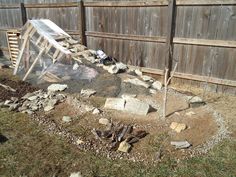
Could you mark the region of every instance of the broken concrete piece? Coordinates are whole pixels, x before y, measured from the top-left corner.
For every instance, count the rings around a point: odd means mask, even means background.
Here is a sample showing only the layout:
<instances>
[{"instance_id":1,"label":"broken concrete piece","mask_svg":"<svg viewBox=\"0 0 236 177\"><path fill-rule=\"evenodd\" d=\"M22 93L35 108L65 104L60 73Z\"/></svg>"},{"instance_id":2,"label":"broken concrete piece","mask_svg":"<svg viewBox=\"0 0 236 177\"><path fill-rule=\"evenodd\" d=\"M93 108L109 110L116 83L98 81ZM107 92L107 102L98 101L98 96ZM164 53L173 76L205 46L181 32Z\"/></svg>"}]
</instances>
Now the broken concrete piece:
<instances>
[{"instance_id":1,"label":"broken concrete piece","mask_svg":"<svg viewBox=\"0 0 236 177\"><path fill-rule=\"evenodd\" d=\"M14 104L11 104L9 108L10 111L13 111L17 109L19 105L18 103Z\"/></svg>"},{"instance_id":2,"label":"broken concrete piece","mask_svg":"<svg viewBox=\"0 0 236 177\"><path fill-rule=\"evenodd\" d=\"M95 108L92 113L93 114L100 114L102 112L97 108Z\"/></svg>"},{"instance_id":3,"label":"broken concrete piece","mask_svg":"<svg viewBox=\"0 0 236 177\"><path fill-rule=\"evenodd\" d=\"M138 70L140 69L135 69L134 71L136 75L141 76L142 76L142 71Z\"/></svg>"},{"instance_id":4,"label":"broken concrete piece","mask_svg":"<svg viewBox=\"0 0 236 177\"><path fill-rule=\"evenodd\" d=\"M138 96L135 94L123 94L121 97L124 99L135 98Z\"/></svg>"},{"instance_id":5,"label":"broken concrete piece","mask_svg":"<svg viewBox=\"0 0 236 177\"><path fill-rule=\"evenodd\" d=\"M142 86L146 88L149 88L151 86L149 84L136 78L132 79L127 79L123 81L129 83L136 85L141 86Z\"/></svg>"},{"instance_id":6,"label":"broken concrete piece","mask_svg":"<svg viewBox=\"0 0 236 177\"><path fill-rule=\"evenodd\" d=\"M69 116L63 116L62 120L64 123L68 123L72 121L71 117Z\"/></svg>"},{"instance_id":7,"label":"broken concrete piece","mask_svg":"<svg viewBox=\"0 0 236 177\"><path fill-rule=\"evenodd\" d=\"M110 123L110 121L108 119L104 118L100 118L99 121L100 124L105 125L111 124Z\"/></svg>"},{"instance_id":8,"label":"broken concrete piece","mask_svg":"<svg viewBox=\"0 0 236 177\"><path fill-rule=\"evenodd\" d=\"M170 128L174 130L178 133L179 133L187 128L187 125L183 123L172 122L170 126Z\"/></svg>"},{"instance_id":9,"label":"broken concrete piece","mask_svg":"<svg viewBox=\"0 0 236 177\"><path fill-rule=\"evenodd\" d=\"M121 98L107 98L105 104L104 108L108 109L123 110L124 110L125 104L125 100Z\"/></svg>"},{"instance_id":10,"label":"broken concrete piece","mask_svg":"<svg viewBox=\"0 0 236 177\"><path fill-rule=\"evenodd\" d=\"M175 146L177 150L178 149L183 149L188 148L192 145L187 141L171 141L171 145Z\"/></svg>"},{"instance_id":11,"label":"broken concrete piece","mask_svg":"<svg viewBox=\"0 0 236 177\"><path fill-rule=\"evenodd\" d=\"M58 91L62 91L68 88L69 87L65 84L52 84L47 88L49 92L50 91L55 92Z\"/></svg>"},{"instance_id":12,"label":"broken concrete piece","mask_svg":"<svg viewBox=\"0 0 236 177\"><path fill-rule=\"evenodd\" d=\"M130 150L131 146L130 144L125 141L122 141L119 145L118 151L125 152L126 153Z\"/></svg>"},{"instance_id":13,"label":"broken concrete piece","mask_svg":"<svg viewBox=\"0 0 236 177\"><path fill-rule=\"evenodd\" d=\"M124 111L134 114L143 115L147 115L147 113L148 113L150 109L150 105L135 98L131 98L124 100L126 101Z\"/></svg>"},{"instance_id":14,"label":"broken concrete piece","mask_svg":"<svg viewBox=\"0 0 236 177\"><path fill-rule=\"evenodd\" d=\"M152 84L152 88L156 89L157 90L161 90L162 88L162 83L158 81L156 81Z\"/></svg>"},{"instance_id":15,"label":"broken concrete piece","mask_svg":"<svg viewBox=\"0 0 236 177\"><path fill-rule=\"evenodd\" d=\"M97 93L96 92L96 91L92 89L82 89L81 92L81 96L85 97L89 97Z\"/></svg>"}]
</instances>

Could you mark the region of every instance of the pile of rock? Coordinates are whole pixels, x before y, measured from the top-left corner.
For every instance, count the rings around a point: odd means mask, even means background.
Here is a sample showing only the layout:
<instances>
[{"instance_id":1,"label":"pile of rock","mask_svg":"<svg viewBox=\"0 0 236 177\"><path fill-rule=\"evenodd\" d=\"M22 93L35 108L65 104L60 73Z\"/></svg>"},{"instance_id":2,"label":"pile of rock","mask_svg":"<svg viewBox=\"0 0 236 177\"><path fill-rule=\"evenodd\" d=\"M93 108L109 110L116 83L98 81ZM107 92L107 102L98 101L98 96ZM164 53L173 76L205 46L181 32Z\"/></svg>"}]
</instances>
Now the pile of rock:
<instances>
[{"instance_id":1,"label":"pile of rock","mask_svg":"<svg viewBox=\"0 0 236 177\"><path fill-rule=\"evenodd\" d=\"M66 97L65 95L56 93L57 92L52 92L50 91L46 92L42 90L39 90L32 93L28 93L20 99L13 97L9 100L4 101L6 102L0 103L1 106L9 107L9 110L14 111L18 111L23 113L32 114L36 111L43 109L45 111L49 111L55 108L54 107L54 106L59 103L64 101Z\"/></svg>"}]
</instances>

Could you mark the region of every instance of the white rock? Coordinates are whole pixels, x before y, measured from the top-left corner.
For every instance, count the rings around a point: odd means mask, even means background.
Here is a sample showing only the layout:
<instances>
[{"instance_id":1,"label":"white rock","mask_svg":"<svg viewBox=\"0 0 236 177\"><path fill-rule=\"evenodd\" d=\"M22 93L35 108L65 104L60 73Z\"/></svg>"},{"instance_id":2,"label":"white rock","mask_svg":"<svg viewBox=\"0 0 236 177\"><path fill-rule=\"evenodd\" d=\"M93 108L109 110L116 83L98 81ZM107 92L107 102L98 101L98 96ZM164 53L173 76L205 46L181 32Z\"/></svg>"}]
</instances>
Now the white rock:
<instances>
[{"instance_id":1,"label":"white rock","mask_svg":"<svg viewBox=\"0 0 236 177\"><path fill-rule=\"evenodd\" d=\"M65 84L52 84L47 88L48 90L49 91L54 92L58 91L62 91L68 88L69 87Z\"/></svg>"},{"instance_id":2,"label":"white rock","mask_svg":"<svg viewBox=\"0 0 236 177\"><path fill-rule=\"evenodd\" d=\"M124 100L126 101L124 111L125 111L129 113L140 115L147 115L147 113L148 113L150 109L150 105L135 98L131 98Z\"/></svg>"},{"instance_id":3,"label":"white rock","mask_svg":"<svg viewBox=\"0 0 236 177\"><path fill-rule=\"evenodd\" d=\"M142 71L138 70L140 69L135 69L134 73L135 71L135 75L136 73L138 76L142 76Z\"/></svg>"},{"instance_id":4,"label":"white rock","mask_svg":"<svg viewBox=\"0 0 236 177\"><path fill-rule=\"evenodd\" d=\"M146 75L142 75L141 77L144 81L149 82L147 81L153 82L153 81L152 77Z\"/></svg>"},{"instance_id":5,"label":"white rock","mask_svg":"<svg viewBox=\"0 0 236 177\"><path fill-rule=\"evenodd\" d=\"M191 116L197 114L195 112L191 111L190 111L186 113L187 116Z\"/></svg>"},{"instance_id":6,"label":"white rock","mask_svg":"<svg viewBox=\"0 0 236 177\"><path fill-rule=\"evenodd\" d=\"M187 141L171 141L171 145L175 146L177 149L184 149L189 147L192 145Z\"/></svg>"},{"instance_id":7,"label":"white rock","mask_svg":"<svg viewBox=\"0 0 236 177\"><path fill-rule=\"evenodd\" d=\"M36 95L32 96L31 96L27 98L28 100L32 101L37 99L39 97Z\"/></svg>"},{"instance_id":8,"label":"white rock","mask_svg":"<svg viewBox=\"0 0 236 177\"><path fill-rule=\"evenodd\" d=\"M124 99L135 98L138 96L135 94L123 94L121 97Z\"/></svg>"},{"instance_id":9,"label":"white rock","mask_svg":"<svg viewBox=\"0 0 236 177\"><path fill-rule=\"evenodd\" d=\"M117 64L116 62L116 67L120 70L118 71L123 71L127 69L128 68L127 65L123 64L125 63L119 62Z\"/></svg>"},{"instance_id":10,"label":"white rock","mask_svg":"<svg viewBox=\"0 0 236 177\"><path fill-rule=\"evenodd\" d=\"M187 96L189 103L203 102L203 101L200 97L196 96Z\"/></svg>"},{"instance_id":11,"label":"white rock","mask_svg":"<svg viewBox=\"0 0 236 177\"><path fill-rule=\"evenodd\" d=\"M152 94L156 94L157 92L157 90L153 89L149 89L149 92Z\"/></svg>"},{"instance_id":12,"label":"white rock","mask_svg":"<svg viewBox=\"0 0 236 177\"><path fill-rule=\"evenodd\" d=\"M100 118L99 121L100 124L105 125L111 124L110 123L110 121L108 119L104 118Z\"/></svg>"},{"instance_id":13,"label":"white rock","mask_svg":"<svg viewBox=\"0 0 236 177\"><path fill-rule=\"evenodd\" d=\"M100 114L102 112L97 108L95 108L92 113L93 114Z\"/></svg>"},{"instance_id":14,"label":"white rock","mask_svg":"<svg viewBox=\"0 0 236 177\"><path fill-rule=\"evenodd\" d=\"M81 91L81 95L84 97L89 97L97 93L96 92L96 91L92 89L82 89Z\"/></svg>"},{"instance_id":15,"label":"white rock","mask_svg":"<svg viewBox=\"0 0 236 177\"><path fill-rule=\"evenodd\" d=\"M70 116L63 116L62 121L65 123L71 122L72 120Z\"/></svg>"},{"instance_id":16,"label":"white rock","mask_svg":"<svg viewBox=\"0 0 236 177\"><path fill-rule=\"evenodd\" d=\"M93 106L89 105L84 105L84 107L85 111L90 112L94 110L95 108Z\"/></svg>"},{"instance_id":17,"label":"white rock","mask_svg":"<svg viewBox=\"0 0 236 177\"><path fill-rule=\"evenodd\" d=\"M158 81L156 81L152 84L152 88L156 89L157 90L161 90L162 88L162 83Z\"/></svg>"},{"instance_id":18,"label":"white rock","mask_svg":"<svg viewBox=\"0 0 236 177\"><path fill-rule=\"evenodd\" d=\"M136 78L132 79L128 79L124 80L124 82L129 83L136 85L146 87L144 88L148 88L151 86L149 84Z\"/></svg>"},{"instance_id":19,"label":"white rock","mask_svg":"<svg viewBox=\"0 0 236 177\"><path fill-rule=\"evenodd\" d=\"M78 145L79 145L84 143L85 142L79 139L76 141L77 146Z\"/></svg>"},{"instance_id":20,"label":"white rock","mask_svg":"<svg viewBox=\"0 0 236 177\"><path fill-rule=\"evenodd\" d=\"M125 100L121 98L107 98L105 104L104 108L108 109L123 110L124 110L125 102Z\"/></svg>"},{"instance_id":21,"label":"white rock","mask_svg":"<svg viewBox=\"0 0 236 177\"><path fill-rule=\"evenodd\" d=\"M122 141L119 145L118 151L124 152L127 153L131 147L131 145L125 141Z\"/></svg>"},{"instance_id":22,"label":"white rock","mask_svg":"<svg viewBox=\"0 0 236 177\"><path fill-rule=\"evenodd\" d=\"M73 66L73 70L77 70L79 68L79 64L76 62Z\"/></svg>"},{"instance_id":23,"label":"white rock","mask_svg":"<svg viewBox=\"0 0 236 177\"><path fill-rule=\"evenodd\" d=\"M73 172L75 173L71 173L69 177L82 177L81 172Z\"/></svg>"},{"instance_id":24,"label":"white rock","mask_svg":"<svg viewBox=\"0 0 236 177\"><path fill-rule=\"evenodd\" d=\"M55 108L53 107L55 106L48 105L44 107L44 111L47 112Z\"/></svg>"},{"instance_id":25,"label":"white rock","mask_svg":"<svg viewBox=\"0 0 236 177\"><path fill-rule=\"evenodd\" d=\"M108 72L112 74L115 74L119 72L119 68L115 65L111 65L108 69Z\"/></svg>"}]
</instances>

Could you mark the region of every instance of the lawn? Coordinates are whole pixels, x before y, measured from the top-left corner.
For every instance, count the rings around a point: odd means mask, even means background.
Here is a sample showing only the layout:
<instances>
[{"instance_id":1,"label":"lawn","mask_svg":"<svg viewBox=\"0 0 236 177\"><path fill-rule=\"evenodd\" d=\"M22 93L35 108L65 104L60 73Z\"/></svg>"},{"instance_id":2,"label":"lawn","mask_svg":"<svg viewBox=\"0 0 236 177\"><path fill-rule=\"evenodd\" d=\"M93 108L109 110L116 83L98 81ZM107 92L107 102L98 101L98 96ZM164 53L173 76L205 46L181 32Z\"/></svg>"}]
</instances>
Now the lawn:
<instances>
[{"instance_id":1,"label":"lawn","mask_svg":"<svg viewBox=\"0 0 236 177\"><path fill-rule=\"evenodd\" d=\"M69 144L63 139L55 135L47 133L46 128L42 125L38 125L38 123L32 120L25 114L9 112L7 109L0 109L0 133L9 140L5 141L1 137L0 151L0 176L6 177L15 176L43 176L47 177L60 176L68 176L73 172L80 171L83 176L98 177L106 176L109 177L113 176L116 177L136 177L175 176L183 176L216 177L221 176L230 177L236 176L236 142L233 138L222 142L206 155L186 159L178 162L170 157L161 162L154 165L133 162L122 160L111 160L104 157L100 157L90 152L82 152L73 145Z\"/></svg>"}]
</instances>

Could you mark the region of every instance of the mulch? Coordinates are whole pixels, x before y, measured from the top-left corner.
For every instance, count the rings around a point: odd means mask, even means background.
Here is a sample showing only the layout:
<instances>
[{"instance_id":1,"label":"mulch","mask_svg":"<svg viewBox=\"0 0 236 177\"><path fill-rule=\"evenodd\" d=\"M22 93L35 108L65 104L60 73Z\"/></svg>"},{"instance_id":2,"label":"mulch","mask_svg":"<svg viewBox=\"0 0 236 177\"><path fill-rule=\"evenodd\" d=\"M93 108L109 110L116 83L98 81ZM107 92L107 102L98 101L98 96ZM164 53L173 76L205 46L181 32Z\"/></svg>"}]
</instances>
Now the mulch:
<instances>
[{"instance_id":1,"label":"mulch","mask_svg":"<svg viewBox=\"0 0 236 177\"><path fill-rule=\"evenodd\" d=\"M17 91L15 92L14 92L7 90L2 87L0 87L0 100L4 101L5 100L12 98L10 97L15 97L20 98L26 94L27 93L32 92L38 90L38 88L34 87L30 84L26 82L20 81L14 81L7 78L0 78L0 83L9 86Z\"/></svg>"}]
</instances>

